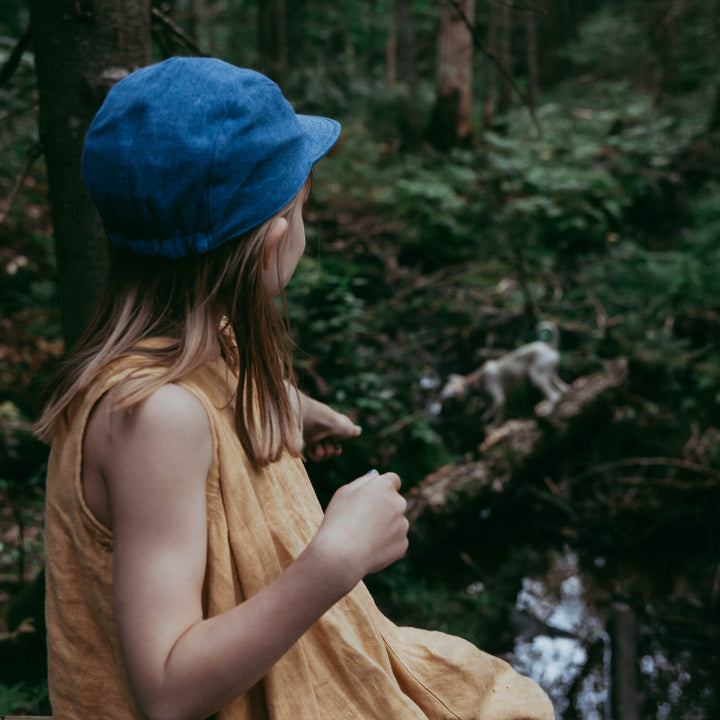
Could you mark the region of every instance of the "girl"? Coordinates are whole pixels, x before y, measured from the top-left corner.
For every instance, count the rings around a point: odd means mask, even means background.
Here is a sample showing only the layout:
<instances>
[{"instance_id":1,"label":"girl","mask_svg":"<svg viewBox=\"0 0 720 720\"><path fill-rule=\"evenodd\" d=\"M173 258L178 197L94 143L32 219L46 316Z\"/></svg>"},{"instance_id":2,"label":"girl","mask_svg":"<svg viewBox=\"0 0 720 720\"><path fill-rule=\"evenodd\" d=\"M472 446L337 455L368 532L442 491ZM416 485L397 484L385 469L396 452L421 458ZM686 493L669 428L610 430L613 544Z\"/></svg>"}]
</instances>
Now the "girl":
<instances>
[{"instance_id":1,"label":"girl","mask_svg":"<svg viewBox=\"0 0 720 720\"><path fill-rule=\"evenodd\" d=\"M276 85L263 76L213 59L174 58L131 74L112 89L88 131L83 156L83 175L112 245L110 283L94 321L68 361L38 427L41 436L52 443L47 486L47 614L51 700L56 720L202 719L214 713L224 720L275 718L279 720L421 719L546 720L554 716L548 699L533 682L459 638L393 625L377 609L360 580L406 553L408 524L397 474L370 472L338 490L323 515L301 462L301 452L318 459L338 453L337 443L361 432L348 418L298 392L294 383L287 330L274 302L292 275L305 246L302 207L309 193L311 168L335 144L340 128L333 120L296 115Z\"/></svg>"}]
</instances>

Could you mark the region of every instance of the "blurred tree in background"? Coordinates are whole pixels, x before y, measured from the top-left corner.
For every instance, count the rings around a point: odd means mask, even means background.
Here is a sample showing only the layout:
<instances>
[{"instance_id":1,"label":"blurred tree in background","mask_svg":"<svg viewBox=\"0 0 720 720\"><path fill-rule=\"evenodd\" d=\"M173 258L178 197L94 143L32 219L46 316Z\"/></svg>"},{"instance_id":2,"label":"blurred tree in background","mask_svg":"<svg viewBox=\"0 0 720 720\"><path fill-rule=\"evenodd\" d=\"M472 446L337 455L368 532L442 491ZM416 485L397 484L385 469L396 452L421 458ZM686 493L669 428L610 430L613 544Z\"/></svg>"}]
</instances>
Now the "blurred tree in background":
<instances>
[{"instance_id":1,"label":"blurred tree in background","mask_svg":"<svg viewBox=\"0 0 720 720\"><path fill-rule=\"evenodd\" d=\"M104 284L107 268L107 249L101 222L81 179L80 162L84 137L90 123L110 87L129 72L149 63L151 56L149 0L110 2L48 3L39 0L31 2L31 28L38 83L40 114L39 139L45 154L57 261L59 297L66 345L72 345L88 321Z\"/></svg>"}]
</instances>

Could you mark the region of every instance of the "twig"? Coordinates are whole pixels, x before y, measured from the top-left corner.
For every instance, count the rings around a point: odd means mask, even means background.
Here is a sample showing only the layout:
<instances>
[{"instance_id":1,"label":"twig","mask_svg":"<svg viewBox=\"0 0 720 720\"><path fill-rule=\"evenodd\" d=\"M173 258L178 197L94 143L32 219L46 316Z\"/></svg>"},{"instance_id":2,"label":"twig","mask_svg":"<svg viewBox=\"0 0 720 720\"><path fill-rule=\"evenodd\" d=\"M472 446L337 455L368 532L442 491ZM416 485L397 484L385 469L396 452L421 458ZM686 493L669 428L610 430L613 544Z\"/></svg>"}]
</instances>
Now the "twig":
<instances>
[{"instance_id":1,"label":"twig","mask_svg":"<svg viewBox=\"0 0 720 720\"><path fill-rule=\"evenodd\" d=\"M445 0L451 5L468 29L470 31L475 47L492 62L506 80L528 110L532 121L538 136L542 134L541 127L534 109L526 96L517 84L513 76L496 55L488 48L484 44L480 39L477 29L470 21L457 0Z\"/></svg>"},{"instance_id":2,"label":"twig","mask_svg":"<svg viewBox=\"0 0 720 720\"><path fill-rule=\"evenodd\" d=\"M714 346L712 343L710 343L698 349L681 354L680 359L680 363L685 364L697 360L703 357L713 350Z\"/></svg>"},{"instance_id":3,"label":"twig","mask_svg":"<svg viewBox=\"0 0 720 720\"><path fill-rule=\"evenodd\" d=\"M3 87L11 78L19 66L22 56L30 42L31 36L31 26L28 27L13 49L9 57L4 64L0 72L0 87Z\"/></svg>"},{"instance_id":4,"label":"twig","mask_svg":"<svg viewBox=\"0 0 720 720\"><path fill-rule=\"evenodd\" d=\"M598 327L603 330L613 327L621 323L625 317L624 315L619 315L612 318L608 316L607 312L600 302L595 294L592 290L587 290L587 296L596 313L596 318Z\"/></svg>"},{"instance_id":5,"label":"twig","mask_svg":"<svg viewBox=\"0 0 720 720\"><path fill-rule=\"evenodd\" d=\"M0 210L0 226L4 222L8 215L12 206L17 198L24 182L27 177L34 162L42 153L42 145L38 142L30 148L26 161L16 179L12 189L2 208Z\"/></svg>"},{"instance_id":6,"label":"twig","mask_svg":"<svg viewBox=\"0 0 720 720\"><path fill-rule=\"evenodd\" d=\"M421 276L413 282L411 286L399 290L393 295L393 300L397 301L422 289L438 282L455 273L458 273L469 268L471 264L469 260L460 263L442 268L430 274Z\"/></svg>"},{"instance_id":7,"label":"twig","mask_svg":"<svg viewBox=\"0 0 720 720\"><path fill-rule=\"evenodd\" d=\"M519 5L508 2L501 2L498 0L487 0L488 5L507 8L514 11L529 12L541 15L548 15L549 13L547 9L536 5Z\"/></svg>"},{"instance_id":8,"label":"twig","mask_svg":"<svg viewBox=\"0 0 720 720\"><path fill-rule=\"evenodd\" d=\"M186 34L182 30L173 20L156 7L152 7L151 12L153 17L165 27L175 38L179 40L197 55L201 57L209 57L209 54L205 52Z\"/></svg>"},{"instance_id":9,"label":"twig","mask_svg":"<svg viewBox=\"0 0 720 720\"><path fill-rule=\"evenodd\" d=\"M716 610L720 609L720 564L718 564L715 574L712 590L711 597L711 606Z\"/></svg>"},{"instance_id":10,"label":"twig","mask_svg":"<svg viewBox=\"0 0 720 720\"><path fill-rule=\"evenodd\" d=\"M553 494L545 492L532 486L528 486L525 491L537 499L550 505L560 510L570 518L575 518L576 515L571 506Z\"/></svg>"},{"instance_id":11,"label":"twig","mask_svg":"<svg viewBox=\"0 0 720 720\"><path fill-rule=\"evenodd\" d=\"M0 112L0 124L14 117L22 117L37 111L38 103L33 102L21 106L17 106L10 110Z\"/></svg>"},{"instance_id":12,"label":"twig","mask_svg":"<svg viewBox=\"0 0 720 720\"><path fill-rule=\"evenodd\" d=\"M697 490L713 488L717 486L720 481L713 479L707 479L703 481L692 482L675 479L653 479L652 481L646 477L633 476L617 478L613 481L619 485L631 487L641 487L645 488L651 486L654 488L661 487L670 487L685 490Z\"/></svg>"},{"instance_id":13,"label":"twig","mask_svg":"<svg viewBox=\"0 0 720 720\"><path fill-rule=\"evenodd\" d=\"M384 438L411 424L426 414L426 409L421 409L396 421L377 432L378 437Z\"/></svg>"},{"instance_id":14,"label":"twig","mask_svg":"<svg viewBox=\"0 0 720 720\"><path fill-rule=\"evenodd\" d=\"M607 462L590 468L576 476L573 480L580 480L587 477L626 467L671 467L709 476L713 478L717 481L720 481L720 471L715 470L692 462L673 458L659 457L649 457L647 458L639 457L637 458L630 458Z\"/></svg>"}]
</instances>

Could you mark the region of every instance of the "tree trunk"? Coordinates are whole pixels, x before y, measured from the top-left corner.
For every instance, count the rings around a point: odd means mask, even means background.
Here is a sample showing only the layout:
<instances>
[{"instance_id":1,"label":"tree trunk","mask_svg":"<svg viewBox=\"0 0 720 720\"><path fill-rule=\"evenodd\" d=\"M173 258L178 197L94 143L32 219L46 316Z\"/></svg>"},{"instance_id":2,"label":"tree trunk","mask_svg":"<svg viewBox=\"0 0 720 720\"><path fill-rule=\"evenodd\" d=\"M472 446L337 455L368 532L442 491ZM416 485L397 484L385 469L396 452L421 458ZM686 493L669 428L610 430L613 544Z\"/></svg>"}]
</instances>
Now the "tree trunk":
<instances>
[{"instance_id":1,"label":"tree trunk","mask_svg":"<svg viewBox=\"0 0 720 720\"><path fill-rule=\"evenodd\" d=\"M503 4L499 9L499 61L504 71L499 81L498 112L503 113L509 110L512 100L513 89L508 78L513 73L511 46L512 22L511 9L509 5Z\"/></svg>"},{"instance_id":2,"label":"tree trunk","mask_svg":"<svg viewBox=\"0 0 720 720\"><path fill-rule=\"evenodd\" d=\"M487 9L487 40L486 44L491 57L485 57L485 73L484 124L488 125L491 123L495 113L495 101L497 89L499 73L495 62L492 58L497 57L498 49L497 41L498 35L498 17L499 9L493 4L488 4Z\"/></svg>"},{"instance_id":3,"label":"tree trunk","mask_svg":"<svg viewBox=\"0 0 720 720\"><path fill-rule=\"evenodd\" d=\"M715 98L707 127L708 134L720 133L720 83L717 87L715 94Z\"/></svg>"},{"instance_id":4,"label":"tree trunk","mask_svg":"<svg viewBox=\"0 0 720 720\"><path fill-rule=\"evenodd\" d=\"M536 110L539 97L539 67L537 37L537 15L536 11L531 9L526 11L526 30L528 86L528 99L532 110Z\"/></svg>"},{"instance_id":5,"label":"tree trunk","mask_svg":"<svg viewBox=\"0 0 720 720\"><path fill-rule=\"evenodd\" d=\"M187 8L187 25L189 37L196 43L201 44L201 34L200 30L201 19L203 15L202 0L189 0Z\"/></svg>"},{"instance_id":6,"label":"tree trunk","mask_svg":"<svg viewBox=\"0 0 720 720\"><path fill-rule=\"evenodd\" d=\"M716 87L714 101L708 122L707 129L708 134L720 133L720 82ZM720 37L720 0L714 0L709 5L708 25L714 32L715 37ZM716 59L720 62L720 43L716 47Z\"/></svg>"},{"instance_id":7,"label":"tree trunk","mask_svg":"<svg viewBox=\"0 0 720 720\"><path fill-rule=\"evenodd\" d=\"M474 24L475 0L458 0L457 4L446 1L443 5L438 40L438 93L427 134L428 139L435 148L446 150L454 146L467 146L472 143L471 122L473 78L473 35L468 25Z\"/></svg>"},{"instance_id":8,"label":"tree trunk","mask_svg":"<svg viewBox=\"0 0 720 720\"><path fill-rule=\"evenodd\" d=\"M417 99L418 78L415 63L415 40L413 26L413 19L412 0L394 0L393 11L393 20L397 35L397 63L398 79L407 89L409 104L414 107Z\"/></svg>"},{"instance_id":9,"label":"tree trunk","mask_svg":"<svg viewBox=\"0 0 720 720\"><path fill-rule=\"evenodd\" d=\"M682 0L653 0L644 6L644 19L648 41L655 67L653 82L655 99L661 101L666 95L671 94L677 89L679 72L678 67L676 34L675 29L675 19L682 9Z\"/></svg>"},{"instance_id":10,"label":"tree trunk","mask_svg":"<svg viewBox=\"0 0 720 720\"><path fill-rule=\"evenodd\" d=\"M397 80L397 49L398 35L396 27L392 26L388 33L385 46L386 68L386 82L388 89L392 89L396 86Z\"/></svg>"},{"instance_id":11,"label":"tree trunk","mask_svg":"<svg viewBox=\"0 0 720 720\"><path fill-rule=\"evenodd\" d=\"M287 50L286 11L285 0L258 0L257 6L258 18L258 57L260 70L282 86L287 66Z\"/></svg>"},{"instance_id":12,"label":"tree trunk","mask_svg":"<svg viewBox=\"0 0 720 720\"><path fill-rule=\"evenodd\" d=\"M413 27L413 15L412 0L394 0L393 7L393 29L391 33L395 43L394 66L395 79L402 89L404 94L403 108L399 118L399 127L401 138L401 145L405 147L415 147L420 143L422 132L419 120L418 101L418 77L415 63L416 59L415 38ZM390 77L390 67L388 67L388 77Z\"/></svg>"},{"instance_id":13,"label":"tree trunk","mask_svg":"<svg viewBox=\"0 0 720 720\"><path fill-rule=\"evenodd\" d=\"M31 18L40 104L40 137L46 157L52 218L54 229L60 303L66 348L71 346L80 335L94 309L105 280L107 261L107 244L100 219L81 178L80 161L84 136L93 117L111 86L129 72L151 61L150 0L84 0L47 2L31 0Z\"/></svg>"}]
</instances>

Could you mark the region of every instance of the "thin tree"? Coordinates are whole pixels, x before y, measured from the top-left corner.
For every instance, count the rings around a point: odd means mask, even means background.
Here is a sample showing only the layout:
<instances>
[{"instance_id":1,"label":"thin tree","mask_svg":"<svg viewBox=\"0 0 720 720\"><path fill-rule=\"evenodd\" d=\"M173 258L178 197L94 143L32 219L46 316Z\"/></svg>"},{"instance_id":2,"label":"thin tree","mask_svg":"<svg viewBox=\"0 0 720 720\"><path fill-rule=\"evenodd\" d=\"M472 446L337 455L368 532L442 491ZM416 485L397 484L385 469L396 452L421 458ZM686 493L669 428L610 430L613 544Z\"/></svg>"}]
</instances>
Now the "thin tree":
<instances>
[{"instance_id":1,"label":"thin tree","mask_svg":"<svg viewBox=\"0 0 720 720\"><path fill-rule=\"evenodd\" d=\"M124 75L151 62L150 0L78 0L72 3L31 0L31 22L39 91L40 115L40 139L46 158L57 264L59 296L66 347L71 346L80 335L94 309L105 278L107 263L107 244L101 223L81 178L80 161L84 137L91 120L111 86Z\"/></svg>"},{"instance_id":2,"label":"thin tree","mask_svg":"<svg viewBox=\"0 0 720 720\"><path fill-rule=\"evenodd\" d=\"M485 60L483 118L485 125L489 125L495 115L496 107L496 89L498 84L499 74L496 59L498 52L497 42L498 38L498 14L495 7L491 4L486 4L487 21L486 42L485 47L487 51Z\"/></svg>"},{"instance_id":3,"label":"thin tree","mask_svg":"<svg viewBox=\"0 0 720 720\"><path fill-rule=\"evenodd\" d=\"M679 79L678 54L677 47L676 19L683 11L683 0L646 0L642 4L641 16L644 22L650 51L654 66L654 76L652 80L654 94L657 100L662 100L677 90Z\"/></svg>"},{"instance_id":4,"label":"thin tree","mask_svg":"<svg viewBox=\"0 0 720 720\"><path fill-rule=\"evenodd\" d=\"M258 0L257 7L258 33L258 55L259 69L282 86L287 67L287 45L286 12L285 0Z\"/></svg>"},{"instance_id":5,"label":"thin tree","mask_svg":"<svg viewBox=\"0 0 720 720\"><path fill-rule=\"evenodd\" d=\"M512 17L510 5L502 4L493 9L498 13L499 47L499 61L503 71L500 76L497 108L500 113L507 112L511 106L513 90L510 80L513 74L513 65L511 38L512 34Z\"/></svg>"},{"instance_id":6,"label":"thin tree","mask_svg":"<svg viewBox=\"0 0 720 720\"><path fill-rule=\"evenodd\" d=\"M418 76L416 66L416 50L413 20L413 0L393 0L392 9L392 22L388 33L386 47L386 74L388 87L395 91L400 90L404 100L404 109L399 118L401 145L408 147L416 146L421 138L418 107Z\"/></svg>"},{"instance_id":7,"label":"thin tree","mask_svg":"<svg viewBox=\"0 0 720 720\"><path fill-rule=\"evenodd\" d=\"M533 110L537 108L540 90L539 85L539 65L537 35L537 14L534 10L530 9L525 11L526 31L526 48L528 83L528 100Z\"/></svg>"}]
</instances>

